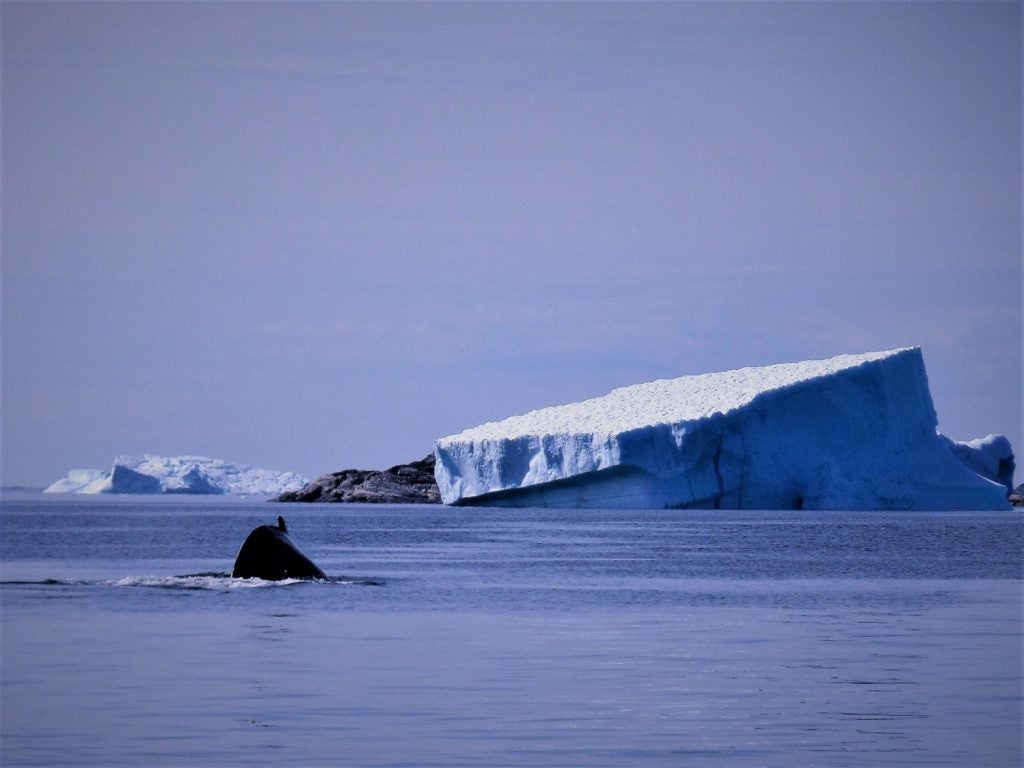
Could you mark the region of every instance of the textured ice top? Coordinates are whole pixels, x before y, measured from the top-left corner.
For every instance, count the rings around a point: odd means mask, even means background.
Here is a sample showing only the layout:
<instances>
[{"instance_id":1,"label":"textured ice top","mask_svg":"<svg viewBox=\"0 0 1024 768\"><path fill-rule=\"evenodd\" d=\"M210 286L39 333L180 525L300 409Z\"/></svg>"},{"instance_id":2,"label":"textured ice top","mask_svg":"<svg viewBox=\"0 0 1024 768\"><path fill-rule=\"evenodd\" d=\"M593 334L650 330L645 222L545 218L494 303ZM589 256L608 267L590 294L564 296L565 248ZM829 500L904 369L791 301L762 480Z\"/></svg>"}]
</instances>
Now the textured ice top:
<instances>
[{"instance_id":1,"label":"textured ice top","mask_svg":"<svg viewBox=\"0 0 1024 768\"><path fill-rule=\"evenodd\" d=\"M580 402L545 408L495 422L490 422L438 440L441 447L453 442L512 439L529 435L586 433L613 435L647 426L695 421L719 413L725 414L748 404L757 396L906 352L916 348L903 348L893 350L860 354L846 354L823 360L788 363L665 379L616 389L603 396Z\"/></svg>"},{"instance_id":2,"label":"textured ice top","mask_svg":"<svg viewBox=\"0 0 1024 768\"><path fill-rule=\"evenodd\" d=\"M305 484L307 479L295 473L244 466L221 459L191 455L171 457L145 454L141 456L117 456L114 465L129 468L136 472L161 479L166 490L175 490L176 486L186 487L197 474L222 493L264 495L275 494L287 490L292 490Z\"/></svg>"}]
</instances>

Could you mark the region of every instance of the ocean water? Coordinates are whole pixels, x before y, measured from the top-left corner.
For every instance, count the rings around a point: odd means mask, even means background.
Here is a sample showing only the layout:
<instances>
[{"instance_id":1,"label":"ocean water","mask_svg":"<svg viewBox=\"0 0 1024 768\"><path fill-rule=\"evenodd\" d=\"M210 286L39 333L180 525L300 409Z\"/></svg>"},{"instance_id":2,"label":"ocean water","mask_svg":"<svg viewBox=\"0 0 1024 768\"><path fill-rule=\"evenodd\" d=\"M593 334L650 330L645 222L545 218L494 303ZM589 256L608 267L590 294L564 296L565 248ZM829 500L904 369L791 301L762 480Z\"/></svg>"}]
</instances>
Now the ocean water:
<instances>
[{"instance_id":1,"label":"ocean water","mask_svg":"<svg viewBox=\"0 0 1024 768\"><path fill-rule=\"evenodd\" d=\"M1008 513L866 513L457 509L429 506L285 505L221 499L7 496L0 514L0 765L256 766L1020 766L1022 762L1022 565L1024 514ZM252 528L272 521L285 514L293 540L331 576L328 582L271 583L228 578L238 547Z\"/></svg>"}]
</instances>

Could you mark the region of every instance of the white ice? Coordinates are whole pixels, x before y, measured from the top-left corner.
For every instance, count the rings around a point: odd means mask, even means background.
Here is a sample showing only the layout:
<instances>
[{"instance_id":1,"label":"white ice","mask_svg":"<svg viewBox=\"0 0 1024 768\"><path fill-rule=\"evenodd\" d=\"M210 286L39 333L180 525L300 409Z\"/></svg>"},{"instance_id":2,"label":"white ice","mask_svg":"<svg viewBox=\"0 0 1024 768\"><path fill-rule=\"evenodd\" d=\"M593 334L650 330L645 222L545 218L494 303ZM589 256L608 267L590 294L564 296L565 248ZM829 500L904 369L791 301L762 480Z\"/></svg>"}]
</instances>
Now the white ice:
<instances>
[{"instance_id":1,"label":"white ice","mask_svg":"<svg viewBox=\"0 0 1024 768\"><path fill-rule=\"evenodd\" d=\"M666 507L784 509L1006 509L1006 488L973 472L955 456L946 439L940 436L920 348L911 348L691 376L621 388L599 398L535 411L468 430L436 441L436 477L444 503L527 506L598 507Z\"/></svg>"},{"instance_id":2,"label":"white ice","mask_svg":"<svg viewBox=\"0 0 1024 768\"><path fill-rule=\"evenodd\" d=\"M219 459L191 455L168 457L145 454L141 456L117 456L110 471L76 469L47 488L45 492L83 493L168 494L173 493L196 494L244 494L260 496L269 496L300 488L307 483L307 479L295 473L247 467Z\"/></svg>"}]
</instances>

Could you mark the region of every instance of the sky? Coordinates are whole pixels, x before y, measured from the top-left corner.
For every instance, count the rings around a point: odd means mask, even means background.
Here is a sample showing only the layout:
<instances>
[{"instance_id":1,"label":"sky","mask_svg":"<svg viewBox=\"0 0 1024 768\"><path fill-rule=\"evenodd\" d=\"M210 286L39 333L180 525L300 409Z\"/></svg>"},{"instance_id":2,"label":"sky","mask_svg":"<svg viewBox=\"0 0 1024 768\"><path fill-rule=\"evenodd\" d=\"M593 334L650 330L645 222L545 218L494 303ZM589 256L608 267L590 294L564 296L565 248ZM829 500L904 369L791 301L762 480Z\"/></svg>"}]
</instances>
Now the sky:
<instances>
[{"instance_id":1,"label":"sky","mask_svg":"<svg viewBox=\"0 0 1024 768\"><path fill-rule=\"evenodd\" d=\"M1024 456L1021 422L1021 5L1015 2L403 3L37 3L2 3L2 484L44 486L73 468L109 468L116 454L196 454L312 476L349 467L382 468L423 457L438 438L479 424L657 378L921 345L942 433L959 440L1003 432Z\"/></svg>"}]
</instances>

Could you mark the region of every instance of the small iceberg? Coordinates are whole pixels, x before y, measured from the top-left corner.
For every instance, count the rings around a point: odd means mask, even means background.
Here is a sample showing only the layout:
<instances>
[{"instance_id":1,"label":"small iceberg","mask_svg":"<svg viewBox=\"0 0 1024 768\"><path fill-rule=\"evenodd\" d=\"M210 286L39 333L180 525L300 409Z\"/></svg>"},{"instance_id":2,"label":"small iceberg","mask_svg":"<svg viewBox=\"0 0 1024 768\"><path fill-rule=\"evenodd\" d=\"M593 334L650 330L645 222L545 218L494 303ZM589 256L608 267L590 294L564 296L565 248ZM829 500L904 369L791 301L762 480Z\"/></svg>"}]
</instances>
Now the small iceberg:
<instances>
[{"instance_id":1,"label":"small iceberg","mask_svg":"<svg viewBox=\"0 0 1024 768\"><path fill-rule=\"evenodd\" d=\"M259 496L273 496L301 488L308 482L307 478L295 473L247 467L219 459L197 456L166 457L145 454L141 456L117 456L110 471L87 469L74 469L45 489L47 493L120 494L201 494L205 495L240 494Z\"/></svg>"}]
</instances>

